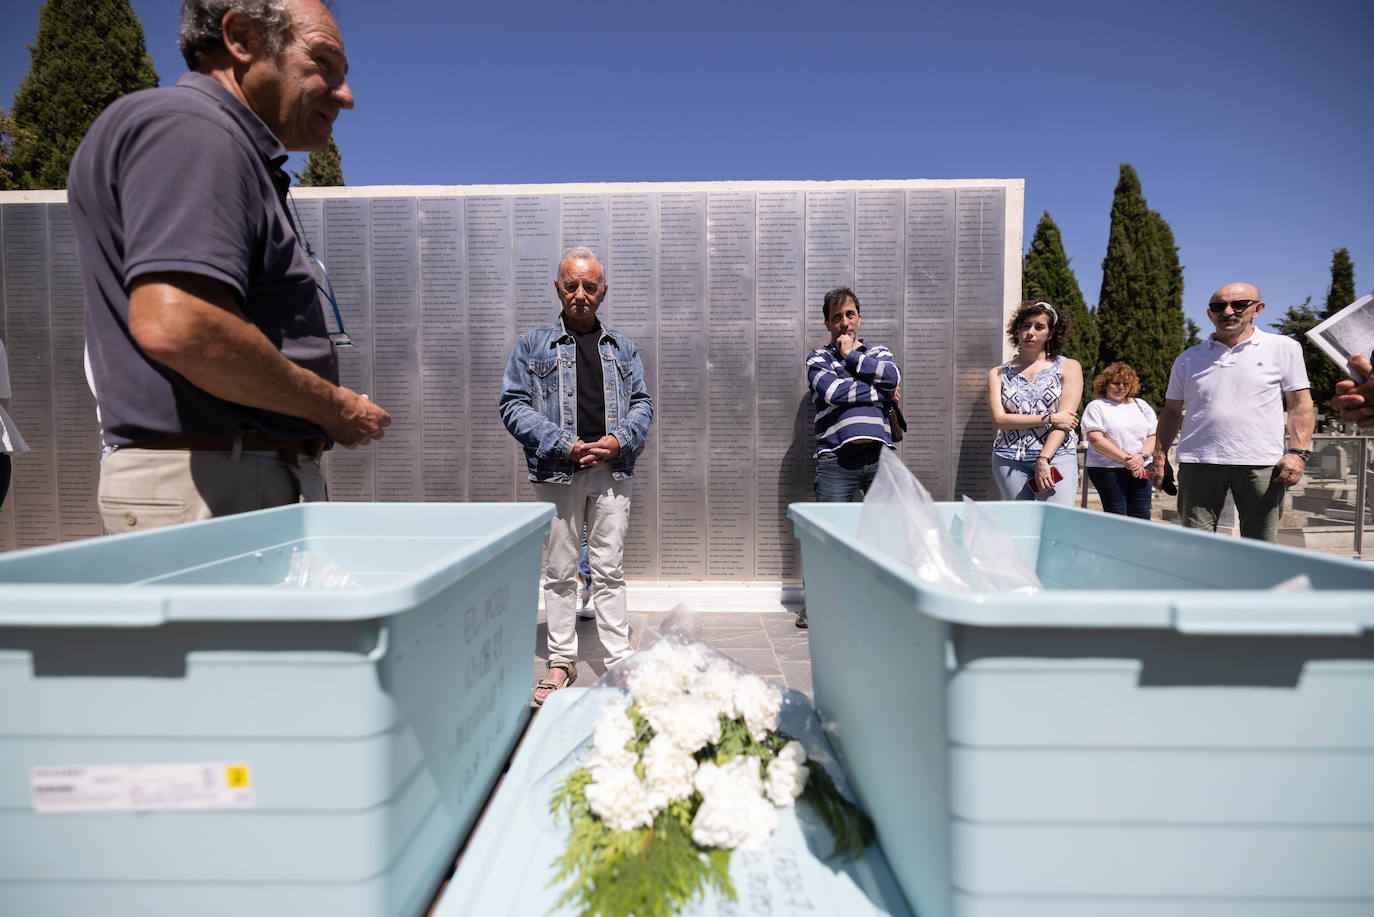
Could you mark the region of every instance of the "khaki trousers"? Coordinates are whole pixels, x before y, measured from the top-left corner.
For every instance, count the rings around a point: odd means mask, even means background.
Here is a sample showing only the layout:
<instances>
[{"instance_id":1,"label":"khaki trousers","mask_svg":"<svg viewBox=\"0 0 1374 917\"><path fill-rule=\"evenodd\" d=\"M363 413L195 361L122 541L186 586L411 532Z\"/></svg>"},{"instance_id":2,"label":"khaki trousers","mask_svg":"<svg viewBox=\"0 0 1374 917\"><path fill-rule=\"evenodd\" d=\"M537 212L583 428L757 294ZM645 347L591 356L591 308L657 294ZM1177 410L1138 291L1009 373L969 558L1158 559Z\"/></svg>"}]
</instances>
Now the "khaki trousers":
<instances>
[{"instance_id":1,"label":"khaki trousers","mask_svg":"<svg viewBox=\"0 0 1374 917\"><path fill-rule=\"evenodd\" d=\"M301 456L296 467L281 460L276 452L245 451L240 453L141 449L134 447L116 449L103 457L97 499L106 534L132 532L295 503L327 500L326 486L318 462Z\"/></svg>"}]
</instances>

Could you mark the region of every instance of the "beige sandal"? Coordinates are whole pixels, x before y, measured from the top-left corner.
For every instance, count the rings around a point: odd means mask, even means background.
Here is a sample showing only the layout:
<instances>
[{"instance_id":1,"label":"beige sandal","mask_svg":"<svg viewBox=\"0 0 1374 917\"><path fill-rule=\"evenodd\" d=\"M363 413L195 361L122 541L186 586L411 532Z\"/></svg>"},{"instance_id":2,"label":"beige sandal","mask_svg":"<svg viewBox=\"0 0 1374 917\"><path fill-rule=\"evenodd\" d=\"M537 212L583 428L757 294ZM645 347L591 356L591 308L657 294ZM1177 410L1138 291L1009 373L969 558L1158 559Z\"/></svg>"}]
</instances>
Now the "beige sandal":
<instances>
[{"instance_id":1,"label":"beige sandal","mask_svg":"<svg viewBox=\"0 0 1374 917\"><path fill-rule=\"evenodd\" d=\"M551 693L574 684L577 677L575 664L559 661L551 661L549 665L545 677L534 686L533 704L541 706ZM548 676L555 668L565 672L565 679L560 682L551 681ZM542 690L546 693L541 698L537 692Z\"/></svg>"}]
</instances>

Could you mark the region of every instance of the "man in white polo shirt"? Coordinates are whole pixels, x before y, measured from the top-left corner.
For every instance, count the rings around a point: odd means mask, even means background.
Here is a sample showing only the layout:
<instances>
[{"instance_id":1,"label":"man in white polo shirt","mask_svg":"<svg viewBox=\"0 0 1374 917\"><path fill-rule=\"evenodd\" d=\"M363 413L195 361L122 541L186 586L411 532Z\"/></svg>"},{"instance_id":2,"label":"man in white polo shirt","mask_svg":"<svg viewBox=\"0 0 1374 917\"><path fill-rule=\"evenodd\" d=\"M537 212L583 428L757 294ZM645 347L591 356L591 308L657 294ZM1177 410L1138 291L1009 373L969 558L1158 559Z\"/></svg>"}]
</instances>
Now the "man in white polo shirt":
<instances>
[{"instance_id":1,"label":"man in white polo shirt","mask_svg":"<svg viewBox=\"0 0 1374 917\"><path fill-rule=\"evenodd\" d=\"M1242 536L1275 542L1285 491L1302 478L1314 425L1314 411L1300 345L1291 338L1262 331L1252 323L1265 307L1257 286L1234 282L1213 293L1207 310L1216 330L1208 339L1184 351L1173 363L1163 409L1159 415L1151 482L1158 487L1162 479L1165 454L1182 428L1178 446L1178 504L1184 527L1214 530L1228 491L1234 496ZM1284 450L1285 408L1289 447Z\"/></svg>"}]
</instances>

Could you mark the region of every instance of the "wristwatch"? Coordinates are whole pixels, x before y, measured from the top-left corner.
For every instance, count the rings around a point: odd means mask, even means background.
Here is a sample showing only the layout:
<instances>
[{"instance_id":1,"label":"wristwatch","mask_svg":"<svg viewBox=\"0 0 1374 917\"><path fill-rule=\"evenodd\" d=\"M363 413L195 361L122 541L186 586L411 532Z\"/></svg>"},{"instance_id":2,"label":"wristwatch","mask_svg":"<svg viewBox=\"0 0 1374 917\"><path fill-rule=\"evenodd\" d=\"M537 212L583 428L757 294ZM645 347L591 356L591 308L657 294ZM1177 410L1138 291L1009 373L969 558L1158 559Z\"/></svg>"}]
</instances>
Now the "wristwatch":
<instances>
[{"instance_id":1,"label":"wristwatch","mask_svg":"<svg viewBox=\"0 0 1374 917\"><path fill-rule=\"evenodd\" d=\"M1298 455L1304 462L1309 461L1312 454L1310 450L1304 449L1290 448L1286 450L1286 454Z\"/></svg>"}]
</instances>

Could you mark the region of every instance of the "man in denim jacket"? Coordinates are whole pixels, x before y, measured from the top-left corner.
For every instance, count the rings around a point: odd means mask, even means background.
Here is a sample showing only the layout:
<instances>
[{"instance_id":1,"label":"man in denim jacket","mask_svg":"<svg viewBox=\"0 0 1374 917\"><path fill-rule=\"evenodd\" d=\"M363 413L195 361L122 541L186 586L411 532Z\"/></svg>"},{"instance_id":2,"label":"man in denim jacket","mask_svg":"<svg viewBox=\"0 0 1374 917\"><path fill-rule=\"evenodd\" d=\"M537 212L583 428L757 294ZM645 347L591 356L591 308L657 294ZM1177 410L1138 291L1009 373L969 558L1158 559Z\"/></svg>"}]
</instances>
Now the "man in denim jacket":
<instances>
[{"instance_id":1,"label":"man in denim jacket","mask_svg":"<svg viewBox=\"0 0 1374 917\"><path fill-rule=\"evenodd\" d=\"M563 311L552 325L520 334L505 372L499 405L503 423L524 448L530 476L540 500L554 503L557 509L545 546L544 598L547 617L549 669L534 691L534 702L541 705L550 693L576 680L578 559L585 522L598 631L608 667L629 653L627 610L622 558L631 500L631 481L636 457L643 445L653 416L652 400L645 386L643 364L630 339L601 325L595 315L608 290L601 264L592 250L576 246L565 253L554 285Z\"/></svg>"}]
</instances>

